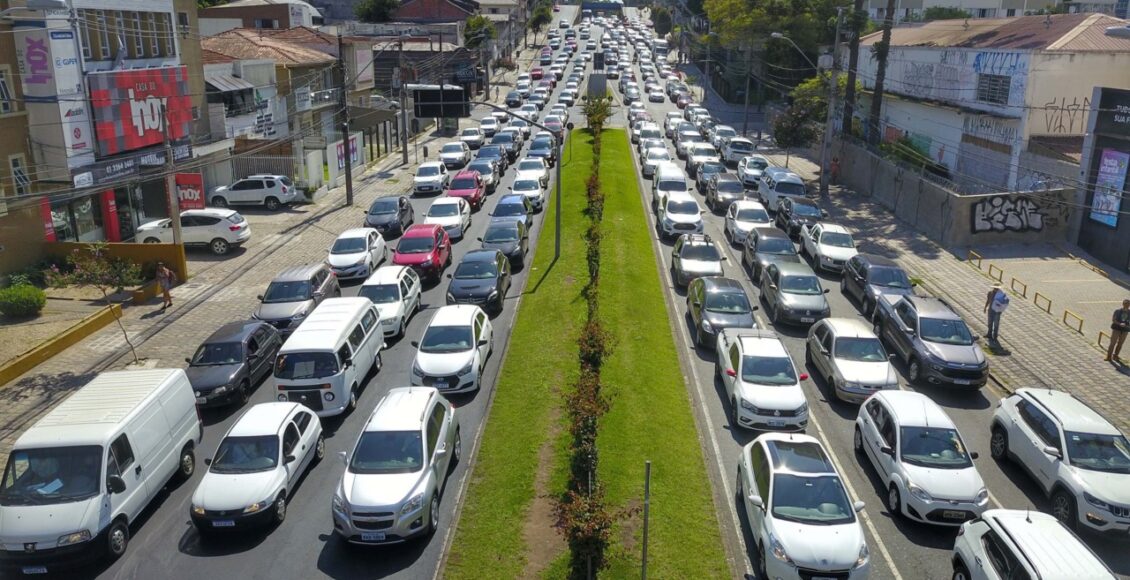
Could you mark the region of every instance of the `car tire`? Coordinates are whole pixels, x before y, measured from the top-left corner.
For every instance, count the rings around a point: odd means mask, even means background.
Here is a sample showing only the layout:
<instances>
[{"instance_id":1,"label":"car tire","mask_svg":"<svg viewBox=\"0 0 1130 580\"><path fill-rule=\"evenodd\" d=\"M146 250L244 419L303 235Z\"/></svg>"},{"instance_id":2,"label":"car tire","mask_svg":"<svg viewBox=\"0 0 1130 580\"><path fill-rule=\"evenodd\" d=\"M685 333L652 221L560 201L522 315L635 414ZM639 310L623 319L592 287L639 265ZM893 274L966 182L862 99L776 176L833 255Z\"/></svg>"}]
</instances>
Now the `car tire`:
<instances>
[{"instance_id":1,"label":"car tire","mask_svg":"<svg viewBox=\"0 0 1130 580\"><path fill-rule=\"evenodd\" d=\"M911 384L918 384L922 378L922 372L921 363L916 357L912 357L908 363L907 376L908 382Z\"/></svg>"},{"instance_id":2,"label":"car tire","mask_svg":"<svg viewBox=\"0 0 1130 580\"><path fill-rule=\"evenodd\" d=\"M287 513L287 501L285 492L281 492L274 502L271 509L273 510L272 517L272 521L275 526L279 526L285 521Z\"/></svg>"},{"instance_id":3,"label":"car tire","mask_svg":"<svg viewBox=\"0 0 1130 580\"><path fill-rule=\"evenodd\" d=\"M889 487L886 499L886 506L892 517L897 517L901 516L901 495L896 485L893 482Z\"/></svg>"},{"instance_id":4,"label":"car tire","mask_svg":"<svg viewBox=\"0 0 1130 580\"><path fill-rule=\"evenodd\" d=\"M998 462L1002 462L1008 459L1008 451L1009 443L1007 433L1003 427L996 425L991 429L990 446L990 453L992 458Z\"/></svg>"},{"instance_id":5,"label":"car tire","mask_svg":"<svg viewBox=\"0 0 1130 580\"><path fill-rule=\"evenodd\" d=\"M241 407L246 405L250 399L250 384L245 380L239 384L237 391L239 404Z\"/></svg>"},{"instance_id":6,"label":"car tire","mask_svg":"<svg viewBox=\"0 0 1130 580\"><path fill-rule=\"evenodd\" d=\"M349 400L347 404L346 411L351 412L357 408L358 402L357 392L356 385L353 385L350 390L349 395Z\"/></svg>"},{"instance_id":7,"label":"car tire","mask_svg":"<svg viewBox=\"0 0 1130 580\"><path fill-rule=\"evenodd\" d=\"M280 201L276 198L272 196L265 199L265 208L270 211L277 211L281 206Z\"/></svg>"},{"instance_id":8,"label":"car tire","mask_svg":"<svg viewBox=\"0 0 1130 580\"><path fill-rule=\"evenodd\" d=\"M854 452L860 455L864 455L864 446L861 432L858 426L853 429L853 448Z\"/></svg>"},{"instance_id":9,"label":"car tire","mask_svg":"<svg viewBox=\"0 0 1130 580\"><path fill-rule=\"evenodd\" d=\"M731 398L730 402L731 408L730 413L730 417L731 427L735 429L740 426L739 417L739 409L737 400L736 396Z\"/></svg>"},{"instance_id":10,"label":"car tire","mask_svg":"<svg viewBox=\"0 0 1130 580\"><path fill-rule=\"evenodd\" d=\"M840 290L842 294L850 300L851 297L849 296L847 291L846 277L841 277L840 284Z\"/></svg>"},{"instance_id":11,"label":"car tire","mask_svg":"<svg viewBox=\"0 0 1130 580\"><path fill-rule=\"evenodd\" d=\"M768 553L763 544L759 542L758 559L757 569L759 578L768 580L769 576L767 572L767 563Z\"/></svg>"},{"instance_id":12,"label":"car tire","mask_svg":"<svg viewBox=\"0 0 1130 580\"><path fill-rule=\"evenodd\" d=\"M194 451L191 445L186 445L182 449L178 461L175 479L177 483L182 483L190 479L195 472L196 465Z\"/></svg>"},{"instance_id":13,"label":"car tire","mask_svg":"<svg viewBox=\"0 0 1130 580\"><path fill-rule=\"evenodd\" d=\"M220 196L212 197L211 205L216 208L228 208L229 205L225 197Z\"/></svg>"},{"instance_id":14,"label":"car tire","mask_svg":"<svg viewBox=\"0 0 1130 580\"><path fill-rule=\"evenodd\" d=\"M108 558L112 561L121 557L127 550L130 539L130 532L128 524L123 518L119 518L110 524L106 538L106 549Z\"/></svg>"},{"instance_id":15,"label":"car tire","mask_svg":"<svg viewBox=\"0 0 1130 580\"><path fill-rule=\"evenodd\" d=\"M324 435L320 434L316 442L315 447L315 455L313 459L315 463L320 463L324 459L326 450L326 446L325 442Z\"/></svg>"},{"instance_id":16,"label":"car tire","mask_svg":"<svg viewBox=\"0 0 1130 580\"><path fill-rule=\"evenodd\" d=\"M225 255L230 251L231 245L225 240L221 238L216 238L210 242L209 247L213 254L220 256Z\"/></svg>"},{"instance_id":17,"label":"car tire","mask_svg":"<svg viewBox=\"0 0 1130 580\"><path fill-rule=\"evenodd\" d=\"M438 494L433 494L429 507L429 512L428 535L432 537L438 529L439 505Z\"/></svg>"},{"instance_id":18,"label":"car tire","mask_svg":"<svg viewBox=\"0 0 1130 580\"><path fill-rule=\"evenodd\" d=\"M144 239L144 243L149 244L154 244L161 243L159 239L151 237Z\"/></svg>"},{"instance_id":19,"label":"car tire","mask_svg":"<svg viewBox=\"0 0 1130 580\"><path fill-rule=\"evenodd\" d=\"M1051 500L1051 513L1067 527L1072 530L1076 529L1077 522L1076 507L1076 500L1064 490L1060 489L1053 493Z\"/></svg>"},{"instance_id":20,"label":"car tire","mask_svg":"<svg viewBox=\"0 0 1130 580\"><path fill-rule=\"evenodd\" d=\"M952 580L971 580L971 577L964 564L959 561L955 561L953 565Z\"/></svg>"},{"instance_id":21,"label":"car tire","mask_svg":"<svg viewBox=\"0 0 1130 580\"><path fill-rule=\"evenodd\" d=\"M452 465L458 464L462 458L462 452L461 433L457 428L453 442L452 459Z\"/></svg>"}]
</instances>

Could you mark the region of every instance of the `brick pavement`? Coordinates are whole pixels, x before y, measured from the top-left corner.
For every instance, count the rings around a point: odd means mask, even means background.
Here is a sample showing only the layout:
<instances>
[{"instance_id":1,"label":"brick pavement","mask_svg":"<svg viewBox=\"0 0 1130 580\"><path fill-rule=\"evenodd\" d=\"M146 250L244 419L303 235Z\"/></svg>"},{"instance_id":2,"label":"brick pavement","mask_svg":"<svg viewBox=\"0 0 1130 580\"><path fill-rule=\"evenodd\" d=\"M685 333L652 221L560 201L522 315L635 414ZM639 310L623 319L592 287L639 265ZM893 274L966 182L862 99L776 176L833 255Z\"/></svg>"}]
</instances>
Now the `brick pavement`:
<instances>
[{"instance_id":1,"label":"brick pavement","mask_svg":"<svg viewBox=\"0 0 1130 580\"><path fill-rule=\"evenodd\" d=\"M1045 386L1071 392L1103 412L1124 432L1130 429L1130 399L1121 392L1130 382L1125 371L1103 361L1102 354L1083 337L1071 331L1028 300L1015 296L1002 319L1000 335L1001 349L994 351L987 348L993 379L1006 390L1029 386ZM860 250L885 255L899 262L911 275L921 279L926 290L945 298L975 331L983 335L987 329L986 317L982 310L986 294L993 281L982 272L928 239L868 196L833 185L830 199L821 203L828 209L831 219L846 226L852 231ZM818 180L819 165L795 151L790 158L789 167L807 180ZM775 164L784 165L785 154L772 152L766 156Z\"/></svg>"}]
</instances>

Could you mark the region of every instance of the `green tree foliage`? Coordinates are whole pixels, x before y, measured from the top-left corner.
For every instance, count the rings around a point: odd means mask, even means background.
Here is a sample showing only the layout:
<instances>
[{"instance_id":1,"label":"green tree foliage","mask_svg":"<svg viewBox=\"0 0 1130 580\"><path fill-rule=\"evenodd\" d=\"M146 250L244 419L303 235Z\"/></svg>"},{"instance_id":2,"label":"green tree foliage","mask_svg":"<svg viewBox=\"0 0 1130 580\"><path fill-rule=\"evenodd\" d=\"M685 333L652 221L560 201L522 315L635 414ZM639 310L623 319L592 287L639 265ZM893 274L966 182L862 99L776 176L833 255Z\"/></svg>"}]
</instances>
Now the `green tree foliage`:
<instances>
[{"instance_id":1,"label":"green tree foliage","mask_svg":"<svg viewBox=\"0 0 1130 580\"><path fill-rule=\"evenodd\" d=\"M493 23L483 15L477 15L467 18L464 29L464 44L467 49L474 50L485 44L490 40L496 38L497 32Z\"/></svg>"},{"instance_id":2,"label":"green tree foliage","mask_svg":"<svg viewBox=\"0 0 1130 580\"><path fill-rule=\"evenodd\" d=\"M46 295L44 291L29 284L19 284L0 289L0 314L10 318L23 318L37 315L46 306Z\"/></svg>"},{"instance_id":3,"label":"green tree foliage","mask_svg":"<svg viewBox=\"0 0 1130 580\"><path fill-rule=\"evenodd\" d=\"M552 22L553 18L552 7L547 3L541 3L535 8L528 21L528 27L535 32L535 36L543 28Z\"/></svg>"},{"instance_id":4,"label":"green tree foliage","mask_svg":"<svg viewBox=\"0 0 1130 580\"><path fill-rule=\"evenodd\" d=\"M728 46L748 45L757 40L767 38L772 31L785 34L808 54L815 54L819 46L832 42L835 30L836 7L842 2L831 0L704 0L705 11L712 24L711 30L718 34L723 45ZM765 55L767 62L788 67L792 62L805 63L794 48L783 42L776 42L769 45L773 48Z\"/></svg>"},{"instance_id":5,"label":"green tree foliage","mask_svg":"<svg viewBox=\"0 0 1130 580\"><path fill-rule=\"evenodd\" d=\"M821 123L826 120L828 101L828 91L829 74L821 73L804 81L795 87L790 94L793 106L806 115L814 122ZM845 97L848 79L843 75L839 75L837 79L838 85L838 96L841 100ZM856 90L861 91L862 87L857 81Z\"/></svg>"},{"instance_id":6,"label":"green tree foliage","mask_svg":"<svg viewBox=\"0 0 1130 580\"><path fill-rule=\"evenodd\" d=\"M651 18L656 34L661 38L666 36L672 30L673 24L670 11L664 7L657 7L652 11Z\"/></svg>"},{"instance_id":7,"label":"green tree foliage","mask_svg":"<svg viewBox=\"0 0 1130 580\"><path fill-rule=\"evenodd\" d=\"M612 113L612 101L611 97L603 98L586 98L584 100L583 111L587 121L588 126L595 134L599 134L603 129L605 123Z\"/></svg>"},{"instance_id":8,"label":"green tree foliage","mask_svg":"<svg viewBox=\"0 0 1130 580\"><path fill-rule=\"evenodd\" d=\"M400 6L399 0L360 0L354 6L354 11L357 18L362 22L377 23L387 22L391 20L395 12Z\"/></svg>"},{"instance_id":9,"label":"green tree foliage","mask_svg":"<svg viewBox=\"0 0 1130 580\"><path fill-rule=\"evenodd\" d=\"M786 151L786 168L788 165L788 161L791 149L807 147L816 141L818 134L817 124L812 119L811 112L793 105L783 113L775 117L772 124L773 136L778 146Z\"/></svg>"},{"instance_id":10,"label":"green tree foliage","mask_svg":"<svg viewBox=\"0 0 1130 580\"><path fill-rule=\"evenodd\" d=\"M971 18L971 13L958 7L948 7L934 6L926 9L921 20L926 21Z\"/></svg>"}]
</instances>

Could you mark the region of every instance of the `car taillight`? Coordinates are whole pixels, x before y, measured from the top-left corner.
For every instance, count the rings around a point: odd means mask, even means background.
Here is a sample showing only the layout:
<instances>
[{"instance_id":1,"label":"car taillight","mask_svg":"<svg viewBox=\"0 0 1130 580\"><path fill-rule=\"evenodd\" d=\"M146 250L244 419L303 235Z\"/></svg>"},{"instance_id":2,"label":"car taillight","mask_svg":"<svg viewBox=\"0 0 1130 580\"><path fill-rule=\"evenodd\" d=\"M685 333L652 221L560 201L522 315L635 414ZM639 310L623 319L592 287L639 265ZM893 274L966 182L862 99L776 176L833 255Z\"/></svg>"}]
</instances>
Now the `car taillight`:
<instances>
[{"instance_id":1,"label":"car taillight","mask_svg":"<svg viewBox=\"0 0 1130 580\"><path fill-rule=\"evenodd\" d=\"M284 194L289 192L289 188L287 186L283 186L282 189L282 193L284 193Z\"/></svg>"},{"instance_id":2,"label":"car taillight","mask_svg":"<svg viewBox=\"0 0 1130 580\"><path fill-rule=\"evenodd\" d=\"M229 230L235 232L235 231L239 231L241 230L243 226L241 225L231 225L230 227L229 225Z\"/></svg>"}]
</instances>

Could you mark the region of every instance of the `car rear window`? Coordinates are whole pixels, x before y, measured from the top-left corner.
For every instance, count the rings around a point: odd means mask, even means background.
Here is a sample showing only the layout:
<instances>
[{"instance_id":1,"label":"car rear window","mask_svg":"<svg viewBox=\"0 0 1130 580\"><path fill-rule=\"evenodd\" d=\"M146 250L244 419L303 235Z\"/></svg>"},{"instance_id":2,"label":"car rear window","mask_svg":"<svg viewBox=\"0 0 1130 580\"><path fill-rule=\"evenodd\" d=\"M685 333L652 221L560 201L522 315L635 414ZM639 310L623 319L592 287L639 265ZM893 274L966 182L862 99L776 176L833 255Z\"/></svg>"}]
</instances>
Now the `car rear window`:
<instances>
[{"instance_id":1,"label":"car rear window","mask_svg":"<svg viewBox=\"0 0 1130 580\"><path fill-rule=\"evenodd\" d=\"M229 216L225 219L235 224L243 224L246 220L240 213L234 213Z\"/></svg>"}]
</instances>

